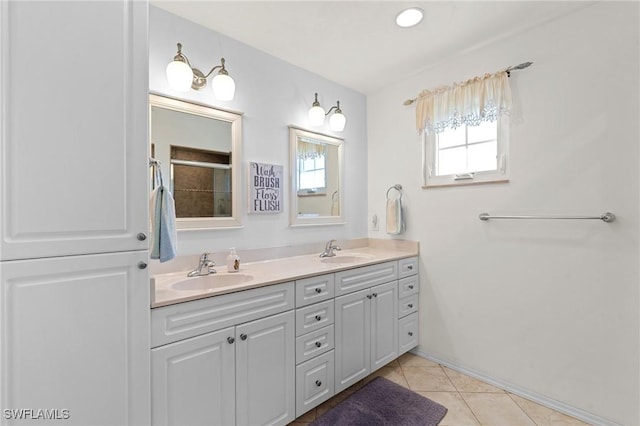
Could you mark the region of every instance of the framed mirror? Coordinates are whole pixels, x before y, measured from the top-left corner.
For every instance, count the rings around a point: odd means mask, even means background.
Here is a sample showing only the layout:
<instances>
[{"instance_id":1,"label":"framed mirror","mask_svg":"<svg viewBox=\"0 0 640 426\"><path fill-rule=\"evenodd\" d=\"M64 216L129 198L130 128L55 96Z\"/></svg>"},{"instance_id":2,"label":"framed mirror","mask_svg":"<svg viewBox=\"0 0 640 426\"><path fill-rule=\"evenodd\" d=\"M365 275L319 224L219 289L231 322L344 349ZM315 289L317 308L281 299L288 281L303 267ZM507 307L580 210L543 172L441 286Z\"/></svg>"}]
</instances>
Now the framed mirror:
<instances>
[{"instance_id":1,"label":"framed mirror","mask_svg":"<svg viewBox=\"0 0 640 426\"><path fill-rule=\"evenodd\" d=\"M345 224L342 199L343 139L310 131L289 125L290 143L290 225L295 226L327 225L332 224Z\"/></svg>"},{"instance_id":2,"label":"framed mirror","mask_svg":"<svg viewBox=\"0 0 640 426\"><path fill-rule=\"evenodd\" d=\"M241 227L240 187L241 141L242 114L151 94L149 98L149 110L151 157L160 163L164 186L168 187L174 197L176 210L176 226L178 230ZM153 177L151 181L154 188Z\"/></svg>"}]
</instances>

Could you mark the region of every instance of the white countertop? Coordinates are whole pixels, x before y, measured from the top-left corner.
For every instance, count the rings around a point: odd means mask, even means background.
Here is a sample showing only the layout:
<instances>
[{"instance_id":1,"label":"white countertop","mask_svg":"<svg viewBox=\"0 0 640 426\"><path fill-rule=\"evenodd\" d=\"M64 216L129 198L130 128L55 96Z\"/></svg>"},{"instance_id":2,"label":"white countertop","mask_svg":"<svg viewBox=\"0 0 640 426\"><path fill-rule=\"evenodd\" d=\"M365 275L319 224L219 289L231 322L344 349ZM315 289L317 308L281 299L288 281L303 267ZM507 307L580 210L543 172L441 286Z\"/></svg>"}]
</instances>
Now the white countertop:
<instances>
[{"instance_id":1,"label":"white countertop","mask_svg":"<svg viewBox=\"0 0 640 426\"><path fill-rule=\"evenodd\" d=\"M417 256L419 251L417 243L399 244L393 241L388 244L380 243L368 246L342 250L337 252L335 257L327 258L320 258L318 254L309 254L241 264L239 272L235 273L227 273L225 265L216 266L217 273L209 276L212 281L219 277L223 280L225 275L238 275L238 280L243 282L217 285L213 288L199 289L179 289L180 285L185 284L189 285L191 280L201 280L208 277L199 277L187 278L185 271L154 275L151 279L151 308L153 308L260 287L353 268L410 257Z\"/></svg>"}]
</instances>

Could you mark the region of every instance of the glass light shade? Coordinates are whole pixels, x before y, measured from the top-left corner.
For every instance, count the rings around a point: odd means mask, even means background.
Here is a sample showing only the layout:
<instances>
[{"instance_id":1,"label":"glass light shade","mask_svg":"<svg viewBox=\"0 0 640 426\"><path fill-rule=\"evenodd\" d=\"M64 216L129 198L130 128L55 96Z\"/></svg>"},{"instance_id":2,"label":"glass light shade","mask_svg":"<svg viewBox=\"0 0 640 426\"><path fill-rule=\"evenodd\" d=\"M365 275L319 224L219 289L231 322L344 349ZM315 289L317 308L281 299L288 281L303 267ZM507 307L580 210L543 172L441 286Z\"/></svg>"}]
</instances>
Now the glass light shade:
<instances>
[{"instance_id":1,"label":"glass light shade","mask_svg":"<svg viewBox=\"0 0 640 426\"><path fill-rule=\"evenodd\" d=\"M217 74L213 79L211 84L214 95L218 100L223 101L230 101L233 99L235 92L235 82L229 75L225 74Z\"/></svg>"},{"instance_id":2,"label":"glass light shade","mask_svg":"<svg viewBox=\"0 0 640 426\"><path fill-rule=\"evenodd\" d=\"M324 109L320 106L314 106L310 108L308 113L309 125L314 126L323 126L325 118L325 113Z\"/></svg>"},{"instance_id":3,"label":"glass light shade","mask_svg":"<svg viewBox=\"0 0 640 426\"><path fill-rule=\"evenodd\" d=\"M396 17L396 24L401 27L406 28L414 26L418 24L422 20L423 16L423 11L419 8L414 7L406 9L399 13Z\"/></svg>"},{"instance_id":4,"label":"glass light shade","mask_svg":"<svg viewBox=\"0 0 640 426\"><path fill-rule=\"evenodd\" d=\"M193 79L193 72L190 66L184 62L180 61L171 61L166 68L166 74L169 85L173 90L181 92L188 92L191 87Z\"/></svg>"},{"instance_id":5,"label":"glass light shade","mask_svg":"<svg viewBox=\"0 0 640 426\"><path fill-rule=\"evenodd\" d=\"M332 114L329 121L330 123L330 128L334 131L343 131L344 128L346 123L346 117L341 113L335 113L333 114Z\"/></svg>"}]
</instances>

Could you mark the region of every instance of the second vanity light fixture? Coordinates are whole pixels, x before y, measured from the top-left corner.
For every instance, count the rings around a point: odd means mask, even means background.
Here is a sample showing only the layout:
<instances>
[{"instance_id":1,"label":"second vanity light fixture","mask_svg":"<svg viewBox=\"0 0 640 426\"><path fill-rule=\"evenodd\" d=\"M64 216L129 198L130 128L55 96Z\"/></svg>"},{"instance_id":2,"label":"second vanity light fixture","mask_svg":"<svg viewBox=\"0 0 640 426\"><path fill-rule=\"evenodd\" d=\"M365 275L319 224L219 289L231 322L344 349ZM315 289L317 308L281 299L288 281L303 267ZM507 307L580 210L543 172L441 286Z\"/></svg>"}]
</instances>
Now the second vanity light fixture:
<instances>
[{"instance_id":1,"label":"second vanity light fixture","mask_svg":"<svg viewBox=\"0 0 640 426\"><path fill-rule=\"evenodd\" d=\"M315 92L315 99L308 113L309 125L314 126L322 126L325 121L325 117L333 112L329 119L330 127L332 131L343 131L346 123L346 118L340 108L340 103L338 100L336 105L331 107L328 112L323 109L318 101L318 94Z\"/></svg>"},{"instance_id":2,"label":"second vanity light fixture","mask_svg":"<svg viewBox=\"0 0 640 426\"><path fill-rule=\"evenodd\" d=\"M207 79L215 70L219 70L212 80L211 84L214 95L219 101L229 101L233 99L235 91L235 81L229 76L225 66L225 59L221 57L221 65L216 65L205 75L199 69L192 67L187 57L181 51L182 47L181 43L177 43L177 53L166 69L167 78L169 85L173 90L181 92L187 92L191 89L198 90L202 90L207 84Z\"/></svg>"}]
</instances>

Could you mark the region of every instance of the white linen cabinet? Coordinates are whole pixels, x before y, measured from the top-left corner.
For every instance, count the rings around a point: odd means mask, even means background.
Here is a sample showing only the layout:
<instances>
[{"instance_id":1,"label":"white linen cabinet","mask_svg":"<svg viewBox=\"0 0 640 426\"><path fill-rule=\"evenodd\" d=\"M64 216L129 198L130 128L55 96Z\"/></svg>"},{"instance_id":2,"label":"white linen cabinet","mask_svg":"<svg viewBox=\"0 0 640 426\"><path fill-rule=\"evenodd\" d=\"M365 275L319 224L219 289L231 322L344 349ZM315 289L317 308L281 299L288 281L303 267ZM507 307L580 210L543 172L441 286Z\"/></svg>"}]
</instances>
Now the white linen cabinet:
<instances>
[{"instance_id":1,"label":"white linen cabinet","mask_svg":"<svg viewBox=\"0 0 640 426\"><path fill-rule=\"evenodd\" d=\"M147 107L148 75L147 28L148 4L144 1L125 0L69 2L57 1L34 2L2 0L0 6L0 359L2 424L43 423L43 419L62 424L148 424L150 420L149 373L149 283L146 265L148 257L148 186Z\"/></svg>"}]
</instances>

